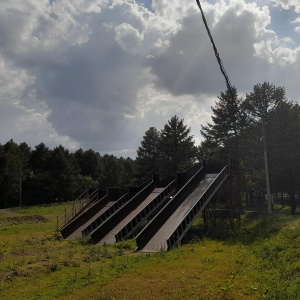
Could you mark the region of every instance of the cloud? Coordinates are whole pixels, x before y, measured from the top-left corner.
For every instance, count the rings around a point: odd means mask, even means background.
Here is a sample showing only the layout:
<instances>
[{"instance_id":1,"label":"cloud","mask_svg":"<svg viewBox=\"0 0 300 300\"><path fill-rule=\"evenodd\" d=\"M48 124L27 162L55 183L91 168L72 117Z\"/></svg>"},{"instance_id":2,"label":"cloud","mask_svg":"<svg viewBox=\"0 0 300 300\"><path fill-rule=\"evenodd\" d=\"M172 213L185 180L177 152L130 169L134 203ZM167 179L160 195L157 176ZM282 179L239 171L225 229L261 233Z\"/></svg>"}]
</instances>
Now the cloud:
<instances>
[{"instance_id":1,"label":"cloud","mask_svg":"<svg viewBox=\"0 0 300 300\"><path fill-rule=\"evenodd\" d=\"M191 127L196 140L200 140L200 125L210 121L210 107L226 87L195 1L152 0L151 10L133 0L66 0L56 1L27 0L21 1L12 0L4 2L0 9L0 90L1 127L6 129L0 133L0 142L4 143L11 138L17 141L26 141L32 146L42 142L51 147L61 144L71 149L81 148L92 148L103 153L134 156L144 132L151 126L161 128L175 113ZM267 4L259 5L260 1L226 0L220 1L202 2L206 17L221 58L232 84L242 93L251 91L253 85L266 80L286 88L290 98L297 99L300 58L299 49L292 37L280 37L270 27L273 21ZM297 2L277 0L275 4L285 9L293 7L298 12ZM299 24L297 18L293 24Z\"/></svg>"},{"instance_id":2,"label":"cloud","mask_svg":"<svg viewBox=\"0 0 300 300\"><path fill-rule=\"evenodd\" d=\"M222 86L224 87L224 79L221 74L214 52L203 23L199 12L197 11L182 19L182 26L180 30L170 38L169 46L162 55L154 59L152 71L158 78L158 85L171 91L174 95L195 94L207 93L214 94L219 94ZM262 63L257 60L254 44L258 41L258 37L262 34L262 30L268 23L268 19L267 8L260 9L254 5L247 5L241 1L236 1L230 6L225 7L221 4L216 4L214 10L210 9L206 15L208 24L214 24L213 26L209 26L216 45L219 50L220 56L226 69L230 71L231 77L237 85L245 87L240 75L241 69L248 71L242 75L247 77Z\"/></svg>"},{"instance_id":3,"label":"cloud","mask_svg":"<svg viewBox=\"0 0 300 300\"><path fill-rule=\"evenodd\" d=\"M296 9L294 10L298 13L300 13L300 5L298 0L272 0L275 4L276 5L282 7L284 9Z\"/></svg>"}]
</instances>

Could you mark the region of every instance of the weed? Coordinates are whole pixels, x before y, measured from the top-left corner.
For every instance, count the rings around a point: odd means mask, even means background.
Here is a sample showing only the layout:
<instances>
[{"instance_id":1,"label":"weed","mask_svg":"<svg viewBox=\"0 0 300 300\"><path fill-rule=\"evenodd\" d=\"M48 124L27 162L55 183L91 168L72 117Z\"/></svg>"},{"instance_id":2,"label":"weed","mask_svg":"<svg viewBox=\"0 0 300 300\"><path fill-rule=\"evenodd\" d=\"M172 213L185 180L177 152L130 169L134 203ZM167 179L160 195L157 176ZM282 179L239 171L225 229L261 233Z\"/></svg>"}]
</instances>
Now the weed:
<instances>
[{"instance_id":1,"label":"weed","mask_svg":"<svg viewBox=\"0 0 300 300\"><path fill-rule=\"evenodd\" d=\"M89 236L84 236L78 239L78 240L80 244L85 245L90 245L91 243L91 237Z\"/></svg>"},{"instance_id":2,"label":"weed","mask_svg":"<svg viewBox=\"0 0 300 300\"><path fill-rule=\"evenodd\" d=\"M53 235L53 237L49 238L54 241L59 241L63 239L62 234L61 236L60 232L55 231Z\"/></svg>"},{"instance_id":3,"label":"weed","mask_svg":"<svg viewBox=\"0 0 300 300\"><path fill-rule=\"evenodd\" d=\"M47 268L49 272L54 272L58 271L59 267L57 263L52 263L54 264L49 265Z\"/></svg>"},{"instance_id":4,"label":"weed","mask_svg":"<svg viewBox=\"0 0 300 300\"><path fill-rule=\"evenodd\" d=\"M107 247L101 248L103 247L95 246L91 246L93 247L89 249L88 254L83 260L85 262L94 262L99 261L103 258L111 258L111 255L108 250Z\"/></svg>"},{"instance_id":5,"label":"weed","mask_svg":"<svg viewBox=\"0 0 300 300\"><path fill-rule=\"evenodd\" d=\"M134 241L122 241L116 244L115 243L115 247L118 249L127 250L133 250L135 249L135 245Z\"/></svg>"}]
</instances>

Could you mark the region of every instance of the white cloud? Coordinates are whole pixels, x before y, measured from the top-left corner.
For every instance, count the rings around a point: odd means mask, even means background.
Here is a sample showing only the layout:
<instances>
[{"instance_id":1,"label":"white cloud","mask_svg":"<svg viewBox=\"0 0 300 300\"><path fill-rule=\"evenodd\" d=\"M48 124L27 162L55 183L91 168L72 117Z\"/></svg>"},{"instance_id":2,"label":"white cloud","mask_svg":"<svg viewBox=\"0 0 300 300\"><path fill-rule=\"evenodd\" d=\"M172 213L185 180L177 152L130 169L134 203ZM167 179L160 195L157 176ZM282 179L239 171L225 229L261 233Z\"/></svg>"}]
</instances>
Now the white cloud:
<instances>
[{"instance_id":1,"label":"white cloud","mask_svg":"<svg viewBox=\"0 0 300 300\"><path fill-rule=\"evenodd\" d=\"M296 18L293 22L292 20L292 24L298 24L299 26L296 26L295 28L295 32L296 32L300 34L300 22L300 17L298 18Z\"/></svg>"},{"instance_id":2,"label":"white cloud","mask_svg":"<svg viewBox=\"0 0 300 300\"><path fill-rule=\"evenodd\" d=\"M123 23L121 24L116 26L115 28L116 36L116 40L124 50L128 51L137 52L139 48L139 44L143 39L143 35L139 33L139 31L131 25L127 23Z\"/></svg>"},{"instance_id":3,"label":"white cloud","mask_svg":"<svg viewBox=\"0 0 300 300\"><path fill-rule=\"evenodd\" d=\"M294 8L297 13L300 13L300 4L298 0L273 0L271 1L275 3L275 5L280 6L284 9L289 9Z\"/></svg>"},{"instance_id":4,"label":"white cloud","mask_svg":"<svg viewBox=\"0 0 300 300\"><path fill-rule=\"evenodd\" d=\"M153 0L151 11L132 0L66 0L56 1L26 0L22 1L12 0L2 4L0 8L0 83L1 127L7 130L0 132L0 144L11 138L34 145L43 142L49 146L61 144L69 148L92 148L103 153L129 153L133 156L145 131L152 125L160 129L175 113L191 127L196 140L200 139L200 125L210 121L210 107L226 87L195 1L181 1ZM202 2L206 17L224 65L232 83L242 93L251 91L253 85L266 80L278 85L285 86L289 96L297 101L300 58L299 49L292 38L278 37L277 33L268 28L272 21L267 2L243 0L222 0L211 3ZM276 0L276 4L285 9L293 7L299 12L297 2ZM300 23L298 18L293 23Z\"/></svg>"}]
</instances>

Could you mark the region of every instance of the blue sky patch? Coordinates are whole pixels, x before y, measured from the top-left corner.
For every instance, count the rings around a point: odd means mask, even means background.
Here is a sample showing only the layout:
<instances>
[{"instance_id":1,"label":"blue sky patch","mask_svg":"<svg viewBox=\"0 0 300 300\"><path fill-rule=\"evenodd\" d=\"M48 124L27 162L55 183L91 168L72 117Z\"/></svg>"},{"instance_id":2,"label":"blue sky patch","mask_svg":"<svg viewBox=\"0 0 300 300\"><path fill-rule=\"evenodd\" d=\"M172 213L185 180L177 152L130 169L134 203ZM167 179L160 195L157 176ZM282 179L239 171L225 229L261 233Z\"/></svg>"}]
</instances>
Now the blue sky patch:
<instances>
[{"instance_id":1,"label":"blue sky patch","mask_svg":"<svg viewBox=\"0 0 300 300\"><path fill-rule=\"evenodd\" d=\"M295 31L295 27L298 25L294 23L291 23L296 19L298 15L295 11L296 10L292 9L285 10L279 7L275 7L270 5L269 8L270 13L271 17L271 23L268 27L270 30L275 31L278 37L281 38L287 37L292 38L297 47L300 43L300 34Z\"/></svg>"}]
</instances>

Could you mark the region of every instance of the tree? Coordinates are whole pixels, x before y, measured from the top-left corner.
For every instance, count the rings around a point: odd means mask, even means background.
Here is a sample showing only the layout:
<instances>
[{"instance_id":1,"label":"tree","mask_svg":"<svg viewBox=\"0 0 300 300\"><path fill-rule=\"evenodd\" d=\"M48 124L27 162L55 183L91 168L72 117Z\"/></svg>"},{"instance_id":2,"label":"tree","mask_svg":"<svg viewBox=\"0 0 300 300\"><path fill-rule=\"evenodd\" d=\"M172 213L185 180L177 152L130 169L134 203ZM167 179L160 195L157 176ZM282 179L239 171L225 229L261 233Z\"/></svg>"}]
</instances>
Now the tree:
<instances>
[{"instance_id":1,"label":"tree","mask_svg":"<svg viewBox=\"0 0 300 300\"><path fill-rule=\"evenodd\" d=\"M162 176L176 175L177 172L180 172L185 170L192 166L195 161L196 157L196 148L194 145L193 137L190 134L191 129L186 126L183 119L179 120L175 114L168 122L161 131L160 136L160 141L159 146L161 158L162 171L161 169Z\"/></svg>"},{"instance_id":2,"label":"tree","mask_svg":"<svg viewBox=\"0 0 300 300\"><path fill-rule=\"evenodd\" d=\"M75 187L76 194L80 195L84 191L85 191L90 188L93 189L97 189L99 185L99 183L98 181L93 179L89 176L84 176L80 174L79 173L76 177L76 189Z\"/></svg>"},{"instance_id":3,"label":"tree","mask_svg":"<svg viewBox=\"0 0 300 300\"><path fill-rule=\"evenodd\" d=\"M246 94L246 99L244 103L244 107L252 120L257 123L261 124L265 124L268 122L270 114L285 100L285 89L282 87L277 87L274 85L267 82L263 82L265 83L255 85L252 92L250 94Z\"/></svg>"},{"instance_id":4,"label":"tree","mask_svg":"<svg viewBox=\"0 0 300 300\"><path fill-rule=\"evenodd\" d=\"M46 147L44 143L40 143L39 145L35 146L35 149L31 152L30 159L30 164L32 168L34 173L46 172L47 166L49 162L49 157L50 159L51 152L48 147Z\"/></svg>"},{"instance_id":5,"label":"tree","mask_svg":"<svg viewBox=\"0 0 300 300\"><path fill-rule=\"evenodd\" d=\"M299 153L300 143L300 106L290 101L287 101L280 103L270 116L268 125L269 139L269 146L270 160L272 168L270 169L271 177L271 181L274 187L273 191L277 193L280 192L288 192L291 199L291 213L295 215L296 207L296 202L295 198L296 188L300 182L299 175L300 161Z\"/></svg>"},{"instance_id":6,"label":"tree","mask_svg":"<svg viewBox=\"0 0 300 300\"><path fill-rule=\"evenodd\" d=\"M81 174L84 176L89 176L95 180L99 180L101 172L101 169L100 154L91 149L84 151L81 148L74 153L81 170Z\"/></svg>"},{"instance_id":7,"label":"tree","mask_svg":"<svg viewBox=\"0 0 300 300\"><path fill-rule=\"evenodd\" d=\"M246 123L246 116L241 108L242 104L242 98L238 98L236 87L233 87L228 89L218 97L218 101L215 103L215 107L211 107L213 113L212 118L213 123L208 123L207 126L201 126L201 133L206 139L206 143L211 145L211 148L218 150L219 154L218 156L223 160L227 160L230 158L235 158L240 165L240 154L241 134L243 133ZM239 207L239 214L242 213L241 190L241 168L239 168L240 172L237 177L235 182L236 198L233 203Z\"/></svg>"},{"instance_id":8,"label":"tree","mask_svg":"<svg viewBox=\"0 0 300 300\"><path fill-rule=\"evenodd\" d=\"M27 203L32 204L47 203L52 201L53 199L51 187L52 185L52 178L50 175L50 168L53 168L50 166L51 150L47 147L46 147L44 143L39 143L41 144L36 145L34 150L31 151L30 159L30 163L32 170L32 174L30 180L28 184L28 192L27 190L28 196Z\"/></svg>"},{"instance_id":9,"label":"tree","mask_svg":"<svg viewBox=\"0 0 300 300\"><path fill-rule=\"evenodd\" d=\"M128 157L125 159L122 157L120 157L118 161L120 177L119 175L119 184L122 188L126 188L126 187L135 185L136 184L135 167L135 161Z\"/></svg>"},{"instance_id":10,"label":"tree","mask_svg":"<svg viewBox=\"0 0 300 300\"><path fill-rule=\"evenodd\" d=\"M235 157L239 159L240 155L240 136L245 126L246 117L241 108L242 99L238 98L236 88L232 88L232 93L227 89L225 93L221 92L221 94L218 98L219 100L215 103L215 107L211 107L212 111L212 119L213 123L209 123L205 126L201 126L201 133L207 141L216 147L222 152L222 150L226 149L226 153L221 154L228 159L228 157Z\"/></svg>"},{"instance_id":11,"label":"tree","mask_svg":"<svg viewBox=\"0 0 300 300\"><path fill-rule=\"evenodd\" d=\"M24 142L19 145L19 147L21 154L21 160L22 162L19 169L19 205L21 208L22 204L22 189L23 187L26 192L26 186L28 182L28 180L27 180L30 176L32 171L31 170L30 162L31 148L27 145L28 144Z\"/></svg>"},{"instance_id":12,"label":"tree","mask_svg":"<svg viewBox=\"0 0 300 300\"><path fill-rule=\"evenodd\" d=\"M118 160L115 156L106 154L105 155L101 157L102 171L101 176L100 185L102 188L113 187L119 187L120 185L120 169L119 167Z\"/></svg>"},{"instance_id":13,"label":"tree","mask_svg":"<svg viewBox=\"0 0 300 300\"><path fill-rule=\"evenodd\" d=\"M12 140L11 140L5 144L3 148L2 167L2 190L3 196L6 202L6 206L16 206L18 201L19 206L22 206L22 183L26 178L29 172L29 168L28 164L30 152L30 149L26 143L23 143L19 145Z\"/></svg>"},{"instance_id":14,"label":"tree","mask_svg":"<svg viewBox=\"0 0 300 300\"><path fill-rule=\"evenodd\" d=\"M74 154L68 153L70 152L60 145L60 146L53 149L49 162L48 168L51 181L52 200L61 200L63 201L73 199L77 190L76 187L76 178L80 173L80 169L77 161Z\"/></svg>"},{"instance_id":15,"label":"tree","mask_svg":"<svg viewBox=\"0 0 300 300\"><path fill-rule=\"evenodd\" d=\"M268 134L266 131L266 127L268 123L271 113L282 103L285 98L285 92L284 88L280 87L276 87L272 84L265 82L263 84L259 84L255 85L251 93L246 95L246 99L244 103L244 106L250 117L254 123L261 124L262 128L262 137L264 152L265 171L266 179L266 185L268 208L268 213L271 214L272 212L271 200L270 183L269 175L268 156L268 151L267 147L268 141Z\"/></svg>"},{"instance_id":16,"label":"tree","mask_svg":"<svg viewBox=\"0 0 300 300\"><path fill-rule=\"evenodd\" d=\"M7 207L7 200L4 198L5 190L4 184L5 180L4 172L5 168L5 157L4 146L0 144L0 200L1 198L0 204L0 208L4 208Z\"/></svg>"},{"instance_id":17,"label":"tree","mask_svg":"<svg viewBox=\"0 0 300 300\"><path fill-rule=\"evenodd\" d=\"M224 156L222 153L221 146L220 146L211 139L206 139L203 141L201 141L200 145L196 147L196 153L198 161L204 161L208 162L215 161L222 161L222 160Z\"/></svg>"},{"instance_id":18,"label":"tree","mask_svg":"<svg viewBox=\"0 0 300 300\"><path fill-rule=\"evenodd\" d=\"M145 133L141 142L141 146L139 148L138 146L136 162L137 168L137 176L141 182L150 178L151 178L152 174L157 173L158 175L159 171L159 165L160 152L159 148L160 134L155 127L150 127Z\"/></svg>"}]
</instances>

